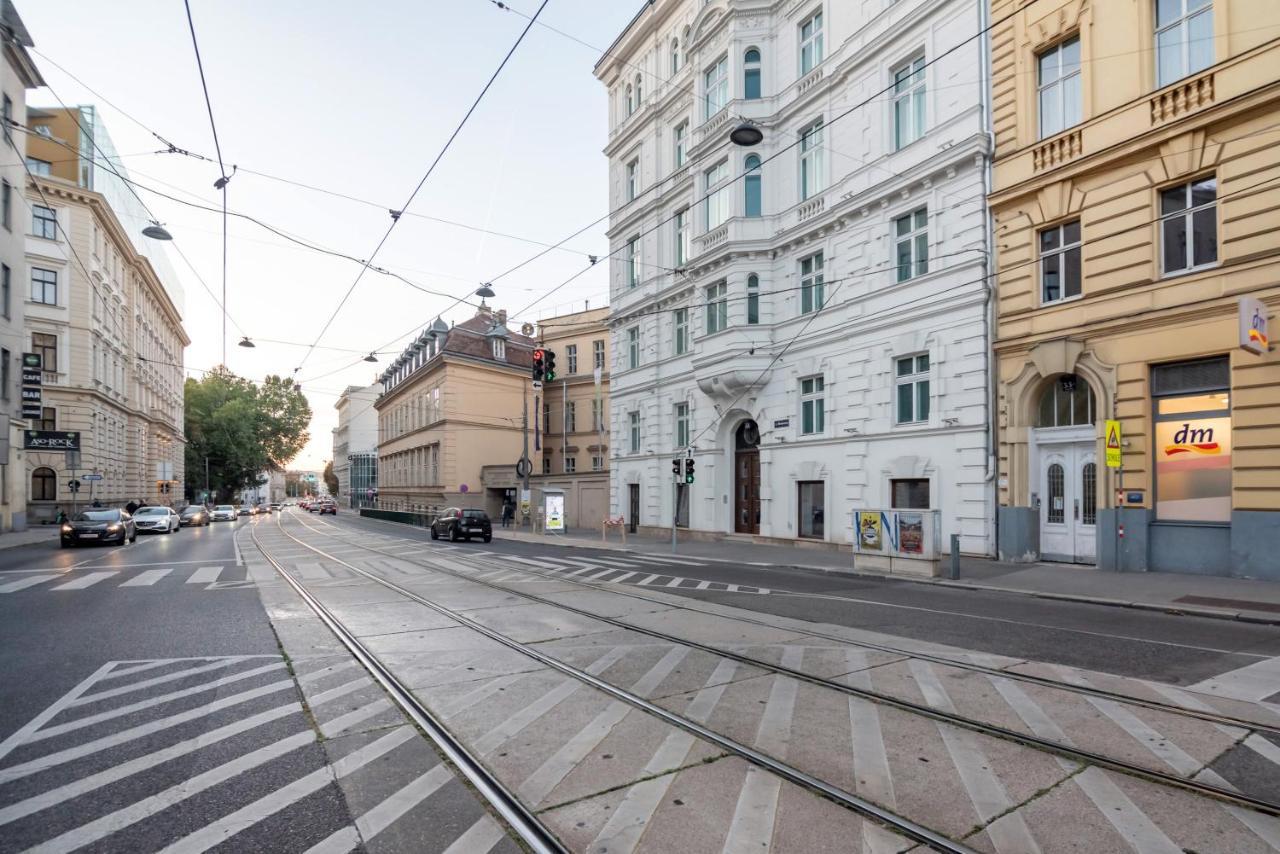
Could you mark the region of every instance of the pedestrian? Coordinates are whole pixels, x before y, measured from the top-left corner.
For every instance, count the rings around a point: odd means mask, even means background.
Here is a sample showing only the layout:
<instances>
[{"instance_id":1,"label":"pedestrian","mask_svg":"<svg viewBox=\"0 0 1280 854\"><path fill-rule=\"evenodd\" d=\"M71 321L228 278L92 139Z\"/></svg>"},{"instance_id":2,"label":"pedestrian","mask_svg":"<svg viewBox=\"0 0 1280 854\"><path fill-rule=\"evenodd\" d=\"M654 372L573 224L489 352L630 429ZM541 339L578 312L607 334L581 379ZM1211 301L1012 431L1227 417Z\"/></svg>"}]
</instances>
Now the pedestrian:
<instances>
[{"instance_id":1,"label":"pedestrian","mask_svg":"<svg viewBox=\"0 0 1280 854\"><path fill-rule=\"evenodd\" d=\"M101 508L102 506L100 499L94 499L92 503L92 507L97 508Z\"/></svg>"},{"instance_id":2,"label":"pedestrian","mask_svg":"<svg viewBox=\"0 0 1280 854\"><path fill-rule=\"evenodd\" d=\"M56 509L56 523L60 525L66 523L68 520L65 512L60 505Z\"/></svg>"},{"instance_id":3,"label":"pedestrian","mask_svg":"<svg viewBox=\"0 0 1280 854\"><path fill-rule=\"evenodd\" d=\"M514 505L509 500L503 503L502 514L502 528L509 528L514 516Z\"/></svg>"},{"instance_id":4,"label":"pedestrian","mask_svg":"<svg viewBox=\"0 0 1280 854\"><path fill-rule=\"evenodd\" d=\"M139 506L138 502L135 500L131 500L125 507L126 512L132 515L135 513Z\"/></svg>"}]
</instances>

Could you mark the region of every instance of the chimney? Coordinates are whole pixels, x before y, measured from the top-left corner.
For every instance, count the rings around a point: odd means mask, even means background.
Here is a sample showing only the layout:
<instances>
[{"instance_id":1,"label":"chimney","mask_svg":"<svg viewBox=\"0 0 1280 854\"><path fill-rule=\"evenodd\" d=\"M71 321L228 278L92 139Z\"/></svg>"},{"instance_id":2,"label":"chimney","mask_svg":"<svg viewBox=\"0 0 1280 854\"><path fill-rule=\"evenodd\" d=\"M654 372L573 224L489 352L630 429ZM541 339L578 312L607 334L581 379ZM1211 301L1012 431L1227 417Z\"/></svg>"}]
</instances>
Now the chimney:
<instances>
[{"instance_id":1,"label":"chimney","mask_svg":"<svg viewBox=\"0 0 1280 854\"><path fill-rule=\"evenodd\" d=\"M507 319L508 315L506 310L504 309L498 311L496 316L497 324L504 327L506 326Z\"/></svg>"}]
</instances>

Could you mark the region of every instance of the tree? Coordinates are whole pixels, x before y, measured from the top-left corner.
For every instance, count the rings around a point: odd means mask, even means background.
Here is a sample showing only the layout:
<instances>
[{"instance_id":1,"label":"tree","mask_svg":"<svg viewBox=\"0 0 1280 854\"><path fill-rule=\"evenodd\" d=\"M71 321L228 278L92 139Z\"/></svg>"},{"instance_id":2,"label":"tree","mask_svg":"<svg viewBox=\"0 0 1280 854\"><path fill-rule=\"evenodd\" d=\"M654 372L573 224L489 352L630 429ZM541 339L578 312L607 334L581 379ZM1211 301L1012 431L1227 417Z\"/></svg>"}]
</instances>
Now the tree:
<instances>
[{"instance_id":1,"label":"tree","mask_svg":"<svg viewBox=\"0 0 1280 854\"><path fill-rule=\"evenodd\" d=\"M334 471L333 461L328 461L323 472L323 478L330 495L337 497L339 493L339 482Z\"/></svg>"},{"instance_id":2,"label":"tree","mask_svg":"<svg viewBox=\"0 0 1280 854\"><path fill-rule=\"evenodd\" d=\"M262 471L281 469L306 444L311 410L301 390L293 381L270 375L260 387L224 368L218 368L200 380L188 379L185 384L186 472L188 491L194 494L205 487L206 459L210 489L220 501L229 501L240 490L257 484Z\"/></svg>"}]
</instances>

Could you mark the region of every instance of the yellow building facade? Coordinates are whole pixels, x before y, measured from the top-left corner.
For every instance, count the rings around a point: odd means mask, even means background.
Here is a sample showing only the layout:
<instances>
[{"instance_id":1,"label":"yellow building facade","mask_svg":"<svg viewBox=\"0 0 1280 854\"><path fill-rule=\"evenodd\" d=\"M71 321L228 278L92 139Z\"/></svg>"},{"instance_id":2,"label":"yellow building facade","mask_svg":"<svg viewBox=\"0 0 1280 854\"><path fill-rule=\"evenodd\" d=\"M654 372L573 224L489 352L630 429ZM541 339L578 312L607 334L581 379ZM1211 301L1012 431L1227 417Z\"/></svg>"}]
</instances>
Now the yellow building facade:
<instances>
[{"instance_id":1,"label":"yellow building facade","mask_svg":"<svg viewBox=\"0 0 1280 854\"><path fill-rule=\"evenodd\" d=\"M1280 306L1280 92L1280 5L1270 0L1037 0L993 0L991 14L992 125L995 143L991 205L997 276L994 346L998 385L998 545L1004 559L1072 561L1127 571L1154 570L1280 578L1280 373L1280 353L1242 348L1242 323L1264 323ZM1108 445L1123 467L1107 466Z\"/></svg>"}]
</instances>

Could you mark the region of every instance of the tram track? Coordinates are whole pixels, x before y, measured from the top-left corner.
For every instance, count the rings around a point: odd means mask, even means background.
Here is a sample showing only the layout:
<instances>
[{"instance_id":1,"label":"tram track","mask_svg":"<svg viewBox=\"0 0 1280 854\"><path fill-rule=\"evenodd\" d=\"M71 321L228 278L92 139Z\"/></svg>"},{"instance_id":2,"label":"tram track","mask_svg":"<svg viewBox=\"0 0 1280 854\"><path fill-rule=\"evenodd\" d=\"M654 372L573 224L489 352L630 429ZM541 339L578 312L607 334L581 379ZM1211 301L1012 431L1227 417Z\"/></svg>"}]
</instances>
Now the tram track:
<instances>
[{"instance_id":1,"label":"tram track","mask_svg":"<svg viewBox=\"0 0 1280 854\"><path fill-rule=\"evenodd\" d=\"M408 557L332 534L299 520L299 524L308 531L365 551L406 562L468 582L669 643L681 645L813 685L1079 762L1104 768L1270 815L1280 817L1280 803L1086 749L919 703L882 692L852 686L746 654L643 627L460 572L429 561ZM1199 721L1254 731L1266 728L1246 720L1208 714L1156 702L1151 704L1117 693L1106 698L1122 702L1128 701ZM357 568L285 531L281 519L276 521L281 532L302 547L443 613L449 611L376 574ZM943 656L931 656L819 633L807 633L813 637L952 666L964 665ZM1082 686L974 665L970 669L1000 678L1019 678L1075 693L1110 695L1095 689L1079 690ZM601 586L524 566L503 566L506 570L573 584L599 592ZM651 598L610 588L609 592L654 603ZM542 652L529 650L530 655L555 661ZM742 619L746 623L767 626L764 622ZM687 608L683 609L704 615L710 612Z\"/></svg>"}]
</instances>

